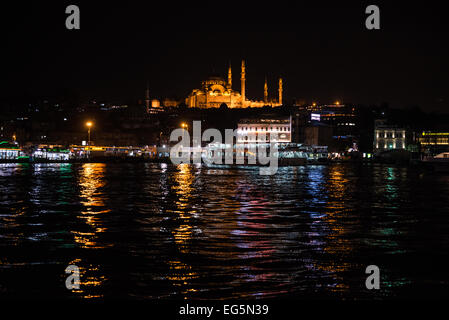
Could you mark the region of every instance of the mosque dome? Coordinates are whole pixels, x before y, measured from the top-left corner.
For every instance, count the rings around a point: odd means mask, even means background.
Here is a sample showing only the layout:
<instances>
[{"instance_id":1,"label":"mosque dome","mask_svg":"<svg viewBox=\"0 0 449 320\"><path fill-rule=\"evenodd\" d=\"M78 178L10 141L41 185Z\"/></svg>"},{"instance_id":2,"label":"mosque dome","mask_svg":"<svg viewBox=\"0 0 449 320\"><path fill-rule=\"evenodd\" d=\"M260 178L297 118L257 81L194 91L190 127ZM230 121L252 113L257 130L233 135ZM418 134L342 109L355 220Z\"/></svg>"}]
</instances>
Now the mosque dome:
<instances>
[{"instance_id":1,"label":"mosque dome","mask_svg":"<svg viewBox=\"0 0 449 320\"><path fill-rule=\"evenodd\" d=\"M216 75L212 75L208 77L208 79L202 82L203 89L206 91L210 91L219 92L223 93L226 89L227 82L221 77Z\"/></svg>"}]
</instances>

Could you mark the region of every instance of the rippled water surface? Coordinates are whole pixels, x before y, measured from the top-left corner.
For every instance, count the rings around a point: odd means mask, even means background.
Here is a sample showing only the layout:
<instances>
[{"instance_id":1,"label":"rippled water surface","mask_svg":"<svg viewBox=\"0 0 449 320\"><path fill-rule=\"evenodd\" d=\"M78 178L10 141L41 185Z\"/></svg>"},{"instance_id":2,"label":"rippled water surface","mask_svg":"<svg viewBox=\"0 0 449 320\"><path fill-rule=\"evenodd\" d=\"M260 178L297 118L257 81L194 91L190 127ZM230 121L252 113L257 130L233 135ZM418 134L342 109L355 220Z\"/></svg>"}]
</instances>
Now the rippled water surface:
<instances>
[{"instance_id":1,"label":"rippled water surface","mask_svg":"<svg viewBox=\"0 0 449 320\"><path fill-rule=\"evenodd\" d=\"M213 169L189 165L141 164L0 164L0 297L59 298L158 298L167 299L294 298L367 299L375 298L436 297L447 294L449 258L449 175L430 174L400 167L339 165L290 167L280 168L275 176L260 176L257 168L227 168ZM365 267L372 264L379 266L381 273L381 289L374 293L365 288ZM73 263L81 268L81 288L72 292L65 288L65 268Z\"/></svg>"}]
</instances>

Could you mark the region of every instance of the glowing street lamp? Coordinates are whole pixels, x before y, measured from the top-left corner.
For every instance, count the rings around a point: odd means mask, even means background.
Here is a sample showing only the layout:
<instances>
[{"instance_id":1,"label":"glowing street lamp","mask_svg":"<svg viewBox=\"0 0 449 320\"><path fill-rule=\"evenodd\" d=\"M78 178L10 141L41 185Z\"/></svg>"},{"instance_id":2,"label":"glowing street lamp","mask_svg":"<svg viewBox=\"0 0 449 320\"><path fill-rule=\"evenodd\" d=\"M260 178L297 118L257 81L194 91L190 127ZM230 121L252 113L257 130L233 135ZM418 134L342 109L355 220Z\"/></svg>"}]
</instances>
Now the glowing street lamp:
<instances>
[{"instance_id":1,"label":"glowing street lamp","mask_svg":"<svg viewBox=\"0 0 449 320\"><path fill-rule=\"evenodd\" d=\"M184 129L183 134L183 140L186 139L187 139L186 134L186 132L188 137L188 124L184 122L182 124L181 122L181 127Z\"/></svg>"},{"instance_id":2,"label":"glowing street lamp","mask_svg":"<svg viewBox=\"0 0 449 320\"><path fill-rule=\"evenodd\" d=\"M182 124L181 122L181 126L184 130L188 131L188 124L184 122Z\"/></svg>"},{"instance_id":3,"label":"glowing street lamp","mask_svg":"<svg viewBox=\"0 0 449 320\"><path fill-rule=\"evenodd\" d=\"M89 122L86 122L86 126L88 127L88 145L90 145L90 134L91 128L93 124L91 121L87 121Z\"/></svg>"}]
</instances>

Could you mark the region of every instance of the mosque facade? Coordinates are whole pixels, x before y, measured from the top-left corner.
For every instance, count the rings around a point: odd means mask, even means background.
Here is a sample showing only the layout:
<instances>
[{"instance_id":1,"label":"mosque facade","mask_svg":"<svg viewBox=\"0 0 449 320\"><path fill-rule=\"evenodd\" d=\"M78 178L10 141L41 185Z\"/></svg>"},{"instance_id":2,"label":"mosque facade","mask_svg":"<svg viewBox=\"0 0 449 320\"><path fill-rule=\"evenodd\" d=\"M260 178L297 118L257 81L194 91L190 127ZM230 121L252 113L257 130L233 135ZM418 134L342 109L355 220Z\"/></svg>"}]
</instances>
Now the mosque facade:
<instances>
[{"instance_id":1,"label":"mosque facade","mask_svg":"<svg viewBox=\"0 0 449 320\"><path fill-rule=\"evenodd\" d=\"M249 100L247 99L245 94L246 82L246 74L245 61L242 59L241 70L241 76L240 80L241 88L240 92L232 89L232 70L231 65L229 65L227 82L224 78L216 76L210 77L206 80L202 81L200 89L194 89L185 100L186 106L194 108L218 108L225 105L229 108L239 108L256 107L271 106L273 107L282 105L282 101L283 87L282 78L279 79L278 95L278 99L268 99L268 88L267 79L265 79L264 92L264 99L259 101Z\"/></svg>"}]
</instances>

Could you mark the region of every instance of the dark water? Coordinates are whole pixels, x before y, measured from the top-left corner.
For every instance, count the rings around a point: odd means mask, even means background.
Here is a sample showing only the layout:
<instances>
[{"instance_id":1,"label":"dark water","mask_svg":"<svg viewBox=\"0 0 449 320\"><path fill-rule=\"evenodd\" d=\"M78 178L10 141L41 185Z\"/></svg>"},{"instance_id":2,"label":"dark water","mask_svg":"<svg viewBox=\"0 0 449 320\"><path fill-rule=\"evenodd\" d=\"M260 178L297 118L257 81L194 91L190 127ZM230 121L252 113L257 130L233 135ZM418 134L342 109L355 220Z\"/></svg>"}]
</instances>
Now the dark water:
<instances>
[{"instance_id":1,"label":"dark water","mask_svg":"<svg viewBox=\"0 0 449 320\"><path fill-rule=\"evenodd\" d=\"M257 168L226 169L216 170L186 165L176 166L161 164L50 164L30 165L0 164L0 298L147 298L180 299L277 298L383 299L415 297L428 298L443 297L449 288L449 185L449 176L426 173L400 167L336 165L280 168L275 176L260 176ZM65 288L65 268L73 263L81 268L81 288L73 293ZM381 273L381 289L374 292L365 288L365 267L372 264L379 266Z\"/></svg>"}]
</instances>

